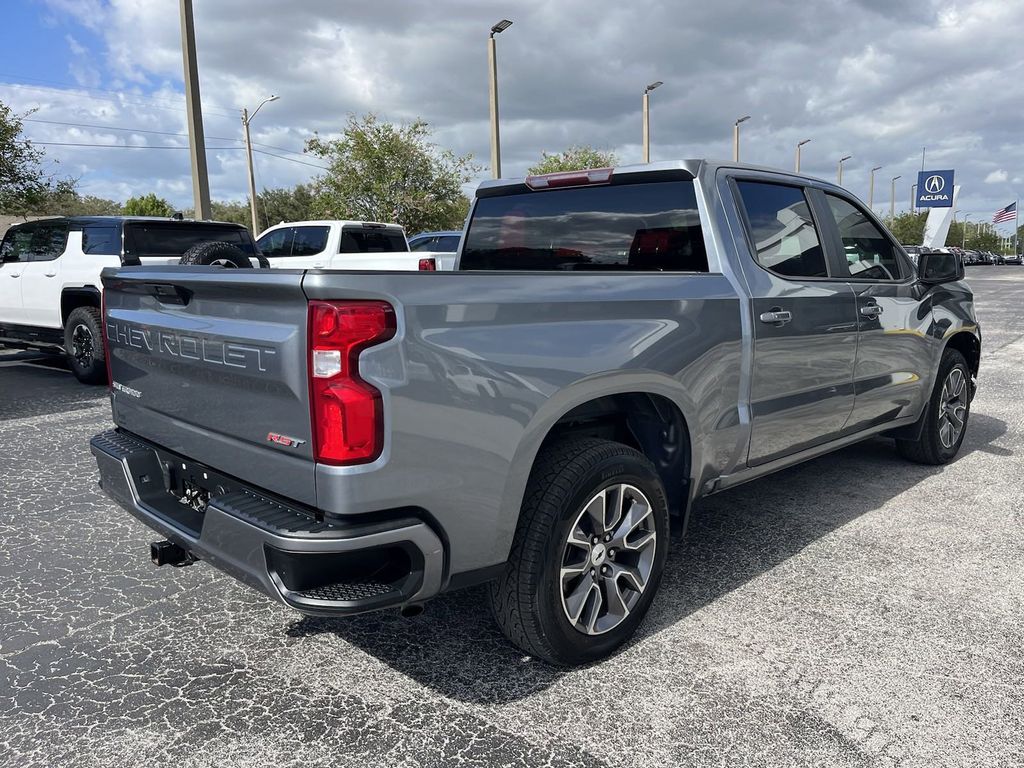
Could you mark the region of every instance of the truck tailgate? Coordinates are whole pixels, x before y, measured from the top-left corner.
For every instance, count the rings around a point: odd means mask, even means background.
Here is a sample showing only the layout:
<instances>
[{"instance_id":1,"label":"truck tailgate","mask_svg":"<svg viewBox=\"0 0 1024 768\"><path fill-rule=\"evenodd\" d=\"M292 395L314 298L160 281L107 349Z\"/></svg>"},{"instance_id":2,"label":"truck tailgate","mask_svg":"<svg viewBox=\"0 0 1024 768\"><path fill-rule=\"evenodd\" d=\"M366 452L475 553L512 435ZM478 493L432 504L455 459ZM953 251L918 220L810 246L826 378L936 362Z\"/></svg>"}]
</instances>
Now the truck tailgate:
<instances>
[{"instance_id":1,"label":"truck tailgate","mask_svg":"<svg viewBox=\"0 0 1024 768\"><path fill-rule=\"evenodd\" d=\"M227 270L222 268L138 267L103 272L106 334L112 382L113 415L116 425L166 448L269 491L314 506L316 501L307 376L306 328L308 307L302 288L302 271L277 270Z\"/></svg>"}]
</instances>

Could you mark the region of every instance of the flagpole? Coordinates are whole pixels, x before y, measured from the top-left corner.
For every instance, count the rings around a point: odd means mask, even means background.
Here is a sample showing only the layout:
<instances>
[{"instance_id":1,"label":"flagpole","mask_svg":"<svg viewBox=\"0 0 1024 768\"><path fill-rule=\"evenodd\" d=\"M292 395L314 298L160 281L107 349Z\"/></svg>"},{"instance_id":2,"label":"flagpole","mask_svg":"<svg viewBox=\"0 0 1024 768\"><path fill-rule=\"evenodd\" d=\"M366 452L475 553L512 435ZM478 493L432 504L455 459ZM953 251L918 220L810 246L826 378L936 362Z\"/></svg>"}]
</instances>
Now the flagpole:
<instances>
[{"instance_id":1,"label":"flagpole","mask_svg":"<svg viewBox=\"0 0 1024 768\"><path fill-rule=\"evenodd\" d=\"M1018 255L1018 227L1019 205L1019 197L1015 202L1015 215L1014 238L1014 256Z\"/></svg>"}]
</instances>

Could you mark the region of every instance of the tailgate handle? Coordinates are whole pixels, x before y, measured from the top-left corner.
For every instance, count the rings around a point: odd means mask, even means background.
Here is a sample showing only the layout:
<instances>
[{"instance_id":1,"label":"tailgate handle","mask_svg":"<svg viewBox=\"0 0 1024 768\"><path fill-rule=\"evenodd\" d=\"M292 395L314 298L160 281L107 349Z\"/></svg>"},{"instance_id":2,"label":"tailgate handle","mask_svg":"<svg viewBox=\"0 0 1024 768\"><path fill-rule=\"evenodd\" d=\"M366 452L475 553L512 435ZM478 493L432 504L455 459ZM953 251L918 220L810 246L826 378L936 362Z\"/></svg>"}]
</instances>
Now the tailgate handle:
<instances>
[{"instance_id":1,"label":"tailgate handle","mask_svg":"<svg viewBox=\"0 0 1024 768\"><path fill-rule=\"evenodd\" d=\"M154 296L161 304L172 304L180 306L187 306L192 298L192 291L178 285L155 283L145 285L147 292Z\"/></svg>"}]
</instances>

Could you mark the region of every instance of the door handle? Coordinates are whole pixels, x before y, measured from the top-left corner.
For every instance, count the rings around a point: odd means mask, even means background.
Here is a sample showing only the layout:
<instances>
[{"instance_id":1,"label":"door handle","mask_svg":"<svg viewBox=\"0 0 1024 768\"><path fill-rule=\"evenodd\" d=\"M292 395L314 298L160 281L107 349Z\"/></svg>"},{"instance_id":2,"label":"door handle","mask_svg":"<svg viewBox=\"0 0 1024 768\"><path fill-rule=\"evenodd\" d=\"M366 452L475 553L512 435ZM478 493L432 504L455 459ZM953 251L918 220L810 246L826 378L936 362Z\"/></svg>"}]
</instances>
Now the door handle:
<instances>
[{"instance_id":1,"label":"door handle","mask_svg":"<svg viewBox=\"0 0 1024 768\"><path fill-rule=\"evenodd\" d=\"M57 273L55 272L46 272L43 274L47 277L55 277Z\"/></svg>"},{"instance_id":2,"label":"door handle","mask_svg":"<svg viewBox=\"0 0 1024 768\"><path fill-rule=\"evenodd\" d=\"M792 320L792 312L779 309L773 309L773 310L761 313L759 317L760 321L767 324L784 325Z\"/></svg>"},{"instance_id":3,"label":"door handle","mask_svg":"<svg viewBox=\"0 0 1024 768\"><path fill-rule=\"evenodd\" d=\"M862 306L860 309L860 313L865 316L871 317L875 317L883 313L883 306L875 304Z\"/></svg>"},{"instance_id":4,"label":"door handle","mask_svg":"<svg viewBox=\"0 0 1024 768\"><path fill-rule=\"evenodd\" d=\"M8 274L10 274L10 277L15 278L20 277L20 274L22 273L15 273L13 272Z\"/></svg>"}]
</instances>

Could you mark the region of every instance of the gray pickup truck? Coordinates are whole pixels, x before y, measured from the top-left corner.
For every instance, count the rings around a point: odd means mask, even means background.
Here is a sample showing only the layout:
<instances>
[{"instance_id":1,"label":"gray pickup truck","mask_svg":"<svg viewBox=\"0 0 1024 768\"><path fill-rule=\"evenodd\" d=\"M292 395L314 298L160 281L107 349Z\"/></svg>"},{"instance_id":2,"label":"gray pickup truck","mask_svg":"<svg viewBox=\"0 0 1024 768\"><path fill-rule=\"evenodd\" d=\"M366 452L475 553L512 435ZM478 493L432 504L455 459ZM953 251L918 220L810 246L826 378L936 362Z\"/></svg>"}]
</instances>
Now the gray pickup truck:
<instances>
[{"instance_id":1,"label":"gray pickup truck","mask_svg":"<svg viewBox=\"0 0 1024 768\"><path fill-rule=\"evenodd\" d=\"M607 656L632 636L656 595L672 531L684 531L690 508L700 498L875 435L892 436L900 455L936 465L953 459L964 437L979 365L980 333L961 263L952 254L923 253L916 268L883 225L848 191L817 179L743 165L687 161L487 182L478 189L454 272L353 272L137 267L105 271L105 327L115 428L91 440L104 490L165 539L150 547L157 565L206 561L302 613L342 616L389 607L413 614L438 593L487 581L495 618L514 645L554 664L581 664Z\"/></svg>"}]
</instances>

